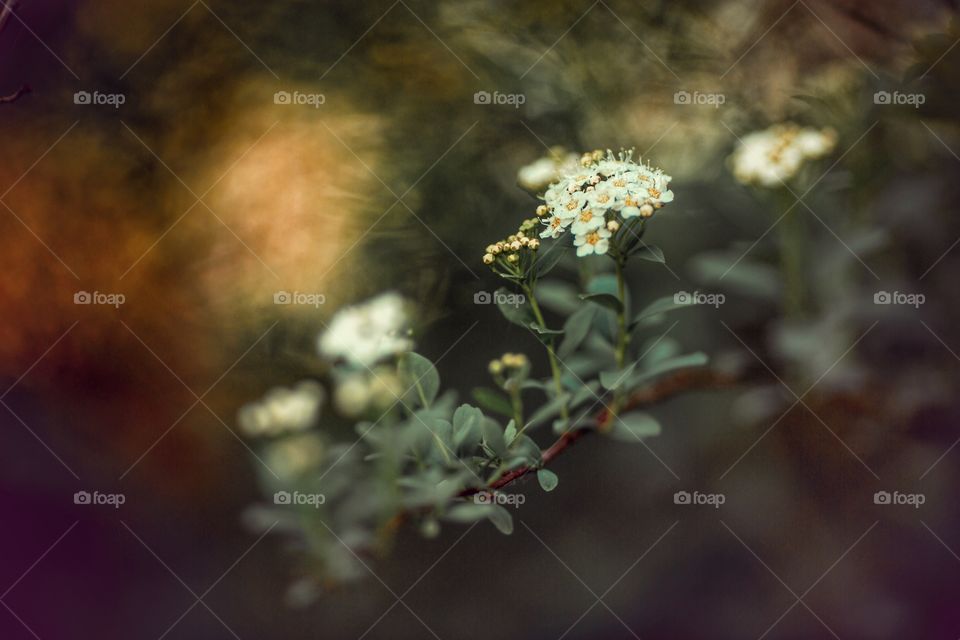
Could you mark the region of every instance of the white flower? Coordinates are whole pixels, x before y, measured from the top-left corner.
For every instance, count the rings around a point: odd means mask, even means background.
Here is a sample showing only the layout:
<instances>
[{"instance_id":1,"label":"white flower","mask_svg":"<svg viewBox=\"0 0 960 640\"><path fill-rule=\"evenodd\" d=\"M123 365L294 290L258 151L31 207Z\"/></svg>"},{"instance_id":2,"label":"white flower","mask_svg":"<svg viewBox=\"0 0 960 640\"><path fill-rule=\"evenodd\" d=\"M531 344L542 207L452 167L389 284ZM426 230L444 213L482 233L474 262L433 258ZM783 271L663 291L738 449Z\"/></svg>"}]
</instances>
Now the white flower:
<instances>
[{"instance_id":1,"label":"white flower","mask_svg":"<svg viewBox=\"0 0 960 640\"><path fill-rule=\"evenodd\" d=\"M633 160L632 151L615 154L609 151L605 156L586 154L584 162L586 166L580 166L562 176L545 191L544 202L550 214L541 218L547 228L539 234L545 238L557 238L569 227L577 237L578 255L601 254L607 252L609 232L605 229L607 222L639 216L645 211L672 201L675 194L668 188L671 178L660 170ZM601 228L606 236L590 234Z\"/></svg>"},{"instance_id":2,"label":"white flower","mask_svg":"<svg viewBox=\"0 0 960 640\"><path fill-rule=\"evenodd\" d=\"M553 216L547 220L545 231L541 231L540 238L555 238L562 234L566 227L570 225L573 219L569 218L564 219L559 216Z\"/></svg>"},{"instance_id":3,"label":"white flower","mask_svg":"<svg viewBox=\"0 0 960 640\"><path fill-rule=\"evenodd\" d=\"M408 319L403 298L394 292L387 292L359 305L345 308L335 315L328 329L320 338L318 344L320 353L332 359L342 358L351 364L367 367L386 357L412 350L412 341L405 335Z\"/></svg>"},{"instance_id":4,"label":"white flower","mask_svg":"<svg viewBox=\"0 0 960 640\"><path fill-rule=\"evenodd\" d=\"M523 187L531 191L538 192L557 180L562 174L577 170L578 165L578 158L575 154L567 152L563 148L556 147L550 151L549 155L521 168L517 175L517 181Z\"/></svg>"},{"instance_id":5,"label":"white flower","mask_svg":"<svg viewBox=\"0 0 960 640\"><path fill-rule=\"evenodd\" d=\"M309 433L290 437L270 444L266 449L264 455L264 462L267 467L283 480L289 481L294 480L318 466L323 459L324 447L322 439L316 434Z\"/></svg>"},{"instance_id":6,"label":"white flower","mask_svg":"<svg viewBox=\"0 0 960 640\"><path fill-rule=\"evenodd\" d=\"M595 212L592 208L587 208L580 211L574 219L571 228L572 232L577 235L583 235L593 230L605 226L605 219L602 212Z\"/></svg>"},{"instance_id":7,"label":"white flower","mask_svg":"<svg viewBox=\"0 0 960 640\"><path fill-rule=\"evenodd\" d=\"M323 389L318 383L311 381L302 381L292 388L276 388L268 392L262 400L245 405L239 412L238 419L240 427L249 437L274 437L284 433L302 431L316 424L323 396Z\"/></svg>"},{"instance_id":8,"label":"white flower","mask_svg":"<svg viewBox=\"0 0 960 640\"><path fill-rule=\"evenodd\" d=\"M381 366L369 372L351 372L337 381L333 395L333 401L338 411L349 417L356 417L362 414L373 405L379 409L387 408L399 401L404 390L400 379L392 368Z\"/></svg>"},{"instance_id":9,"label":"white flower","mask_svg":"<svg viewBox=\"0 0 960 640\"><path fill-rule=\"evenodd\" d=\"M810 128L802 128L792 123L777 124L763 131L753 132L743 137L738 147L730 157L730 162L735 178L743 184L755 184L766 187L779 187L796 175L805 161L820 158L831 152L836 144L836 133L831 129L818 130Z\"/></svg>"},{"instance_id":10,"label":"white flower","mask_svg":"<svg viewBox=\"0 0 960 640\"><path fill-rule=\"evenodd\" d=\"M577 248L577 256L582 257L593 254L601 255L606 253L609 248L609 240L611 233L605 228L601 227L596 229L575 237L574 244Z\"/></svg>"}]
</instances>

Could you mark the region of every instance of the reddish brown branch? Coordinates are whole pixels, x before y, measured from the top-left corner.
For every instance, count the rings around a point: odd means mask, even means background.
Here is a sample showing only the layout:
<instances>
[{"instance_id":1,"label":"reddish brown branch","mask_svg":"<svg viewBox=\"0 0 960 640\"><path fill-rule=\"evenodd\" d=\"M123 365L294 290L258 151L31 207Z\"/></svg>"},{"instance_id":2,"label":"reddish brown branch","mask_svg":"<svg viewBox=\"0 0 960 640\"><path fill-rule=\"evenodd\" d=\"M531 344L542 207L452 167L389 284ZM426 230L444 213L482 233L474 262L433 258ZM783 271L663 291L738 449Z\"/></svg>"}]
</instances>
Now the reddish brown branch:
<instances>
[{"instance_id":1,"label":"reddish brown branch","mask_svg":"<svg viewBox=\"0 0 960 640\"><path fill-rule=\"evenodd\" d=\"M26 84L23 84L14 92L5 96L0 96L0 104L5 104L14 102L23 96L31 92L30 86Z\"/></svg>"},{"instance_id":2,"label":"reddish brown branch","mask_svg":"<svg viewBox=\"0 0 960 640\"><path fill-rule=\"evenodd\" d=\"M0 33L2 33L11 16L17 3L17 0L0 0L0 5L3 5L0 9ZM0 104L12 103L31 91L30 87L26 84L22 84L17 90L12 93L5 96L0 96Z\"/></svg>"},{"instance_id":3,"label":"reddish brown branch","mask_svg":"<svg viewBox=\"0 0 960 640\"><path fill-rule=\"evenodd\" d=\"M625 405L624 410L631 410L654 405L685 391L730 387L738 381L736 376L707 369L686 369L663 378L652 385L634 393ZM541 453L544 467L559 456L583 436L596 430L603 430L609 425L609 413L605 408L596 416L592 426L566 432L555 442ZM523 466L508 472L490 484L487 488L493 490L499 489L537 470L537 466ZM459 493L463 497L473 495L482 489L470 488Z\"/></svg>"}]
</instances>

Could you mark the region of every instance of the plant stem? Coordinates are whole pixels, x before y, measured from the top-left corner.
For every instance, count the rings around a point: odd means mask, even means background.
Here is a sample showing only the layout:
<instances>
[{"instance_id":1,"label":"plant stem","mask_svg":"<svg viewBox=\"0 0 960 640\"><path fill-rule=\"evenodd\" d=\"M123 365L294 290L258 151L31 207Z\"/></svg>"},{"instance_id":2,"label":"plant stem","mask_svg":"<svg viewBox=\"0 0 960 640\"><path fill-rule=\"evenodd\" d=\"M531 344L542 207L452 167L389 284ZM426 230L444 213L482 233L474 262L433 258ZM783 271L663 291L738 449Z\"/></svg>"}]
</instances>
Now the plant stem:
<instances>
[{"instance_id":1,"label":"plant stem","mask_svg":"<svg viewBox=\"0 0 960 640\"><path fill-rule=\"evenodd\" d=\"M558 360L553 345L554 336L549 336L544 342L547 353L553 379L556 394L558 398L564 393L561 378L561 372ZM530 302L533 313L538 324L542 329L546 329L545 321L542 313L536 300L533 289L527 284L523 288ZM562 402L560 409L561 417L569 428L569 413L566 402ZM523 425L518 426L520 429Z\"/></svg>"},{"instance_id":2,"label":"plant stem","mask_svg":"<svg viewBox=\"0 0 960 640\"><path fill-rule=\"evenodd\" d=\"M804 234L803 222L797 210L788 211L780 226L780 257L782 274L784 281L783 301L784 305L784 315L788 318L796 318L803 313L805 295L803 270Z\"/></svg>"},{"instance_id":3,"label":"plant stem","mask_svg":"<svg viewBox=\"0 0 960 640\"><path fill-rule=\"evenodd\" d=\"M629 333L627 329L627 305L624 267L627 259L619 254L615 259L616 266L617 292L621 305L617 315L617 341L615 353L616 363L618 372L624 369L626 362L627 347L629 342ZM614 399L611 411L615 416L620 409L623 399L623 385L619 385L614 391Z\"/></svg>"},{"instance_id":4,"label":"plant stem","mask_svg":"<svg viewBox=\"0 0 960 640\"><path fill-rule=\"evenodd\" d=\"M741 382L741 376L707 369L685 369L671 374L662 378L651 385L634 393L625 403L625 407L634 408L651 406L681 393L694 390L728 388ZM511 470L491 480L486 487L464 489L458 495L465 498L482 490L496 490L508 485L522 477L535 472L539 468L545 467L582 437L596 430L601 430L613 420L613 416L608 412L603 411L595 419L594 425L570 430L562 434L554 444L541 452L542 461L539 465L525 466Z\"/></svg>"},{"instance_id":5,"label":"plant stem","mask_svg":"<svg viewBox=\"0 0 960 640\"><path fill-rule=\"evenodd\" d=\"M522 401L520 389L515 383L517 381L512 381L509 392L510 394L514 417L514 421L517 429L516 435L514 439L525 429L523 414Z\"/></svg>"}]
</instances>

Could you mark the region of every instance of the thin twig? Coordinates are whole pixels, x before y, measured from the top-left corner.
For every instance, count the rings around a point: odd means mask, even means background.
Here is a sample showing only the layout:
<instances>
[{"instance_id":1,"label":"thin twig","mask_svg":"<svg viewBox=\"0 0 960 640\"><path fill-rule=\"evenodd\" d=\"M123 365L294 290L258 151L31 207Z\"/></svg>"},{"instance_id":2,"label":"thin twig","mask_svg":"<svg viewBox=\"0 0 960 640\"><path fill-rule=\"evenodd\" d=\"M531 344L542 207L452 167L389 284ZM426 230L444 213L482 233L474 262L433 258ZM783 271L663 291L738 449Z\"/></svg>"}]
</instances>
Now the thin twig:
<instances>
[{"instance_id":1,"label":"thin twig","mask_svg":"<svg viewBox=\"0 0 960 640\"><path fill-rule=\"evenodd\" d=\"M738 383L737 376L703 368L683 370L661 379L652 385L633 394L624 405L623 412L656 404L684 392L695 390L724 388ZM497 490L549 464L582 437L597 430L603 430L607 425L611 417L606 408L595 417L592 426L571 430L565 433L552 445L541 452L542 466L523 466L506 473L486 487L486 490ZM459 493L460 497L467 497L485 489L482 488L469 488Z\"/></svg>"},{"instance_id":2,"label":"thin twig","mask_svg":"<svg viewBox=\"0 0 960 640\"><path fill-rule=\"evenodd\" d=\"M4 30L14 9L17 4L17 0L0 0L0 4L2 4L2 9L0 9L0 34ZM0 104L5 104L14 102L24 95L31 92L30 86L24 83L14 92L4 96L0 96Z\"/></svg>"},{"instance_id":3,"label":"thin twig","mask_svg":"<svg viewBox=\"0 0 960 640\"><path fill-rule=\"evenodd\" d=\"M5 96L0 96L0 104L5 104L14 102L23 96L31 92L30 86L26 84L22 84L17 90L12 93Z\"/></svg>"}]
</instances>

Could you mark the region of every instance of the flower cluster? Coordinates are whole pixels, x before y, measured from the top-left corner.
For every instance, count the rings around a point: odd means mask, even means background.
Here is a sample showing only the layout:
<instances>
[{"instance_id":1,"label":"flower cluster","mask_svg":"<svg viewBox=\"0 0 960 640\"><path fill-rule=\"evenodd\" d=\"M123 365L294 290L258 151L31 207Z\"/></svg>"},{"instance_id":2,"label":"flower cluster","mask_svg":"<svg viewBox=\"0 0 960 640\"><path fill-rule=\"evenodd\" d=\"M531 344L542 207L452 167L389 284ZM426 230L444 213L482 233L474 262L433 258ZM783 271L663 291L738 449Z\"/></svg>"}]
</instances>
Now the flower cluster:
<instances>
[{"instance_id":1,"label":"flower cluster","mask_svg":"<svg viewBox=\"0 0 960 640\"><path fill-rule=\"evenodd\" d=\"M524 220L517 232L500 241L487 246L483 258L483 263L489 266L499 262L505 263L513 269L523 261L524 257L538 250L540 245L540 240L533 235L538 223L537 217Z\"/></svg>"},{"instance_id":2,"label":"flower cluster","mask_svg":"<svg viewBox=\"0 0 960 640\"><path fill-rule=\"evenodd\" d=\"M836 132L829 128L821 130L799 126L793 123L783 123L746 135L730 158L730 163L735 179L744 184L755 184L765 187L778 187L795 176L806 161L820 158L830 153L836 145Z\"/></svg>"},{"instance_id":3,"label":"flower cluster","mask_svg":"<svg viewBox=\"0 0 960 640\"><path fill-rule=\"evenodd\" d=\"M324 394L323 389L318 383L311 381L302 381L292 388L276 388L268 392L262 400L245 405L240 411L238 416L240 427L249 437L276 437L286 433L303 431L314 425L318 419Z\"/></svg>"},{"instance_id":4,"label":"flower cluster","mask_svg":"<svg viewBox=\"0 0 960 640\"><path fill-rule=\"evenodd\" d=\"M655 210L672 201L674 196L668 187L672 178L659 170L632 159L632 151L622 151L615 156L609 149L605 154L600 150L582 155L579 169L566 174L548 188L544 196L544 203L536 211L546 227L539 235L543 238L557 238L569 228L575 236L574 244L577 248L577 255L603 254L608 251L611 237L620 227L622 222L635 218L650 218Z\"/></svg>"},{"instance_id":5,"label":"flower cluster","mask_svg":"<svg viewBox=\"0 0 960 640\"><path fill-rule=\"evenodd\" d=\"M321 354L333 359L341 358L350 364L368 368L381 359L412 350L413 344L407 334L408 316L404 299L397 293L387 292L358 305L341 310L334 317L329 327L319 339L318 346Z\"/></svg>"},{"instance_id":6,"label":"flower cluster","mask_svg":"<svg viewBox=\"0 0 960 640\"><path fill-rule=\"evenodd\" d=\"M499 359L492 360L489 364L488 369L492 375L497 376L517 370L523 370L529 367L529 361L525 354L519 353L508 353L503 354Z\"/></svg>"}]
</instances>

